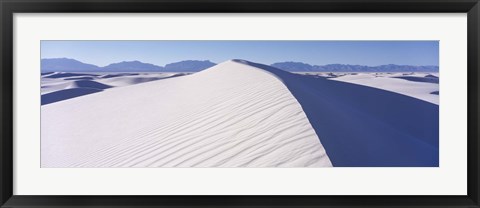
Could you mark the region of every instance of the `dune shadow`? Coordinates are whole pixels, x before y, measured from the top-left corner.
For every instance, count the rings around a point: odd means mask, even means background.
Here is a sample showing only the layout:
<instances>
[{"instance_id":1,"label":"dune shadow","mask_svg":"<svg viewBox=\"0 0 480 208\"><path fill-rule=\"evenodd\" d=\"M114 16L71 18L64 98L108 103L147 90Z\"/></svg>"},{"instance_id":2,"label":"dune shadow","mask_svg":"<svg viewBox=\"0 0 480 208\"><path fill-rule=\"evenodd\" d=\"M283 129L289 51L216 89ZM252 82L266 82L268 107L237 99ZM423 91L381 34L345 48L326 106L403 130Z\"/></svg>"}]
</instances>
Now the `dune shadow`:
<instances>
[{"instance_id":1,"label":"dune shadow","mask_svg":"<svg viewBox=\"0 0 480 208\"><path fill-rule=\"evenodd\" d=\"M93 80L96 78L92 77L73 77L69 78L65 78L64 80Z\"/></svg>"},{"instance_id":2,"label":"dune shadow","mask_svg":"<svg viewBox=\"0 0 480 208\"><path fill-rule=\"evenodd\" d=\"M116 77L131 76L135 76L140 74L137 73L120 73L116 74L109 74L98 76L101 78L111 78Z\"/></svg>"},{"instance_id":3,"label":"dune shadow","mask_svg":"<svg viewBox=\"0 0 480 208\"><path fill-rule=\"evenodd\" d=\"M42 74L43 76L43 78L63 78L79 76L99 76L95 74L79 73L74 73L62 72L60 73L47 73L46 75Z\"/></svg>"},{"instance_id":4,"label":"dune shadow","mask_svg":"<svg viewBox=\"0 0 480 208\"><path fill-rule=\"evenodd\" d=\"M434 83L438 84L439 83L439 79L433 76L429 77L423 77L405 76L399 76L397 77L391 77L393 78L397 78L406 80L411 81L417 82Z\"/></svg>"},{"instance_id":5,"label":"dune shadow","mask_svg":"<svg viewBox=\"0 0 480 208\"><path fill-rule=\"evenodd\" d=\"M66 89L53 92L45 94L41 96L41 105L44 105L57 102L60 101L77 97L85 95L99 92L103 91L102 89L86 88L72 88L70 89Z\"/></svg>"},{"instance_id":6,"label":"dune shadow","mask_svg":"<svg viewBox=\"0 0 480 208\"><path fill-rule=\"evenodd\" d=\"M41 76L43 76L55 73L56 72L41 72Z\"/></svg>"},{"instance_id":7,"label":"dune shadow","mask_svg":"<svg viewBox=\"0 0 480 208\"><path fill-rule=\"evenodd\" d=\"M69 87L70 88L87 88L100 89L104 89L111 88L111 86L101 83L93 81L87 80L79 80L72 82Z\"/></svg>"},{"instance_id":8,"label":"dune shadow","mask_svg":"<svg viewBox=\"0 0 480 208\"><path fill-rule=\"evenodd\" d=\"M86 95L102 91L109 88L111 88L114 86L109 85L108 86L109 82L103 83L90 80L90 77L74 77L63 79L66 80L74 80L64 89L53 92L48 93L41 96L41 105L44 105L85 95ZM167 77L127 77L130 76L137 75L139 74L127 73L123 73L119 76L108 76L108 78L119 79L125 78L127 85L131 85L154 81L172 78L177 77L183 76L186 74L177 74ZM65 77L80 75L73 73L64 73L69 75ZM108 79L104 77L100 77L95 80L103 79L101 78ZM46 86L41 86L41 88L46 88ZM52 75L58 75L57 73Z\"/></svg>"},{"instance_id":9,"label":"dune shadow","mask_svg":"<svg viewBox=\"0 0 480 208\"><path fill-rule=\"evenodd\" d=\"M122 82L127 85L131 85L144 83L154 81L167 79L184 76L186 74L180 74L175 74L170 76L164 77L136 77L120 76L116 76L110 77L107 79L105 79L104 83L109 84L117 82Z\"/></svg>"},{"instance_id":10,"label":"dune shadow","mask_svg":"<svg viewBox=\"0 0 480 208\"><path fill-rule=\"evenodd\" d=\"M60 101L77 97L85 95L103 91L105 89L111 88L111 86L100 83L94 81L86 80L81 80L79 81L75 81L70 84L66 89L60 90L42 95L41 98L41 105L44 105Z\"/></svg>"},{"instance_id":11,"label":"dune shadow","mask_svg":"<svg viewBox=\"0 0 480 208\"><path fill-rule=\"evenodd\" d=\"M333 80L322 77L314 77L291 73L266 65L248 62L248 64L265 70L279 78L287 87L300 104L326 151L333 165L339 167L439 167L439 109L438 105L400 94L375 88Z\"/></svg>"}]
</instances>

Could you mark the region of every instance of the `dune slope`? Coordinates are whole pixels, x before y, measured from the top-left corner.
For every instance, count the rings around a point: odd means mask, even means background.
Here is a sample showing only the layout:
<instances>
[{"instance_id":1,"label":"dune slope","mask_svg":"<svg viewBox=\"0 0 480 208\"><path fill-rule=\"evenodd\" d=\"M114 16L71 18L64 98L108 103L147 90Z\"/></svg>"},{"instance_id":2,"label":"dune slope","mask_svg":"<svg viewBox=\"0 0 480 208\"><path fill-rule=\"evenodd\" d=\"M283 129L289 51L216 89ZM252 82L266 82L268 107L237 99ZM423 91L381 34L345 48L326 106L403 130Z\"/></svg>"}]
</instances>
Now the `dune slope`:
<instances>
[{"instance_id":1,"label":"dune slope","mask_svg":"<svg viewBox=\"0 0 480 208\"><path fill-rule=\"evenodd\" d=\"M92 73L88 74L82 73L55 72L42 74L42 85L41 89L42 99L42 105L44 105L69 99L106 90L113 87L120 87L152 81L176 77L186 75L182 73L123 73L101 74L96 74Z\"/></svg>"},{"instance_id":2,"label":"dune slope","mask_svg":"<svg viewBox=\"0 0 480 208\"><path fill-rule=\"evenodd\" d=\"M301 105L303 109L325 148L333 166L356 167L372 167L376 166L385 167L401 166L406 167L438 167L439 163L439 105L412 97L376 88L332 80L322 77L314 77L289 73L270 66L249 62L245 63L269 72L281 79Z\"/></svg>"},{"instance_id":3,"label":"dune slope","mask_svg":"<svg viewBox=\"0 0 480 208\"><path fill-rule=\"evenodd\" d=\"M276 77L267 71L248 64L235 61L227 61L196 74L117 88L57 102L42 106L41 113L42 130L41 135L41 167L314 167L331 166L331 162L316 133L301 106L286 86Z\"/></svg>"},{"instance_id":4,"label":"dune slope","mask_svg":"<svg viewBox=\"0 0 480 208\"><path fill-rule=\"evenodd\" d=\"M351 75L341 76L337 78L333 78L333 80L341 81L356 84L377 88L394 92L412 97L429 102L435 104L439 105L439 96L432 93L433 92L439 92L439 81L438 77L432 75L428 75L420 77L421 73L413 74L417 76L409 75L403 75L403 73L386 74L378 75L371 73L363 73L365 74Z\"/></svg>"}]
</instances>

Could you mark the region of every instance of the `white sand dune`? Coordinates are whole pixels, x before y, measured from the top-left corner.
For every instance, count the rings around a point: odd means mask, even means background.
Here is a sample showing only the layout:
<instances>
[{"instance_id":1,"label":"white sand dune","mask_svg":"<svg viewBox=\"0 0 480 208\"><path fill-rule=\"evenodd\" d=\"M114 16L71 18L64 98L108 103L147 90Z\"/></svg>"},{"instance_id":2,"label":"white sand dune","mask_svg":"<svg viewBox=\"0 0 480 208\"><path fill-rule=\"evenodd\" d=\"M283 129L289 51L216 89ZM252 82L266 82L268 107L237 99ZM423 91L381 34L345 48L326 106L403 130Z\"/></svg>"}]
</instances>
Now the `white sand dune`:
<instances>
[{"instance_id":1,"label":"white sand dune","mask_svg":"<svg viewBox=\"0 0 480 208\"><path fill-rule=\"evenodd\" d=\"M439 95L434 93L439 91L438 74L418 73L412 73L408 74L400 73L360 73L355 75L349 74L335 78L331 79L351 83L387 90L419 99L439 105ZM438 78L429 78L429 76L434 76Z\"/></svg>"},{"instance_id":2,"label":"white sand dune","mask_svg":"<svg viewBox=\"0 0 480 208\"><path fill-rule=\"evenodd\" d=\"M249 65L248 62L228 61L192 75L154 81L110 89L100 92L57 102L42 106L41 159L41 167L320 167L332 165L317 135L300 104L281 80L266 70ZM109 86L115 86L115 77L110 77L113 81L100 83Z\"/></svg>"},{"instance_id":3,"label":"white sand dune","mask_svg":"<svg viewBox=\"0 0 480 208\"><path fill-rule=\"evenodd\" d=\"M42 79L41 93L42 95L45 94L61 90L66 89L72 82L73 81L56 80L52 80Z\"/></svg>"},{"instance_id":4,"label":"white sand dune","mask_svg":"<svg viewBox=\"0 0 480 208\"><path fill-rule=\"evenodd\" d=\"M294 74L267 65L244 61L239 61L267 71L282 81L299 103L307 116L310 123L319 137L333 166L338 167L439 167L439 106L423 100L377 87L372 87L335 80L326 77ZM347 73L333 75L337 76L354 75Z\"/></svg>"},{"instance_id":5,"label":"white sand dune","mask_svg":"<svg viewBox=\"0 0 480 208\"><path fill-rule=\"evenodd\" d=\"M89 80L80 80L76 81L72 81L67 87L66 85L66 89L79 88L87 88L102 89L106 89L112 87L108 85L107 85L97 82Z\"/></svg>"},{"instance_id":6,"label":"white sand dune","mask_svg":"<svg viewBox=\"0 0 480 208\"><path fill-rule=\"evenodd\" d=\"M152 81L186 75L183 73L106 73L77 73L55 72L43 73L41 81L42 83L41 91L42 97L42 105L50 104L56 102L93 93L96 93L114 87L120 87Z\"/></svg>"},{"instance_id":7,"label":"white sand dune","mask_svg":"<svg viewBox=\"0 0 480 208\"><path fill-rule=\"evenodd\" d=\"M130 85L135 84L163 79L176 77L185 75L182 73L146 73L144 74L138 74L123 76L110 75L108 76L103 76L97 81L104 84L117 87Z\"/></svg>"}]
</instances>

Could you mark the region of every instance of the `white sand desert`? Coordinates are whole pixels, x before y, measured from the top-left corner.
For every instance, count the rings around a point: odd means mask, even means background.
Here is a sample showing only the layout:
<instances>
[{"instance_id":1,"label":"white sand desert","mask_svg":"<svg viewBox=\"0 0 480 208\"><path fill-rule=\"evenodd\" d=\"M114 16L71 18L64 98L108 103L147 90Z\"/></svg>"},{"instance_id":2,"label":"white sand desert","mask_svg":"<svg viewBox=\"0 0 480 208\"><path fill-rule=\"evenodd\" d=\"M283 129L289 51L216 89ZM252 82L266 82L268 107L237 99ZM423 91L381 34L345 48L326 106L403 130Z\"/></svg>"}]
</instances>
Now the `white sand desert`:
<instances>
[{"instance_id":1,"label":"white sand desert","mask_svg":"<svg viewBox=\"0 0 480 208\"><path fill-rule=\"evenodd\" d=\"M319 139L298 102L280 80L263 70L244 64L232 61L228 61L211 68L192 75L109 89L105 91L61 101L42 106L41 161L42 167L278 167L313 167L332 166ZM110 84L113 82L105 82L101 84Z\"/></svg>"},{"instance_id":2,"label":"white sand desert","mask_svg":"<svg viewBox=\"0 0 480 208\"><path fill-rule=\"evenodd\" d=\"M305 75L294 74L264 65L240 60L230 60L200 72L188 75L171 73L92 74L52 73L42 75L41 144L41 167L319 167L340 166L346 167L397 166L438 166L438 74L389 74L383 73L337 74L333 76L323 74Z\"/></svg>"}]
</instances>

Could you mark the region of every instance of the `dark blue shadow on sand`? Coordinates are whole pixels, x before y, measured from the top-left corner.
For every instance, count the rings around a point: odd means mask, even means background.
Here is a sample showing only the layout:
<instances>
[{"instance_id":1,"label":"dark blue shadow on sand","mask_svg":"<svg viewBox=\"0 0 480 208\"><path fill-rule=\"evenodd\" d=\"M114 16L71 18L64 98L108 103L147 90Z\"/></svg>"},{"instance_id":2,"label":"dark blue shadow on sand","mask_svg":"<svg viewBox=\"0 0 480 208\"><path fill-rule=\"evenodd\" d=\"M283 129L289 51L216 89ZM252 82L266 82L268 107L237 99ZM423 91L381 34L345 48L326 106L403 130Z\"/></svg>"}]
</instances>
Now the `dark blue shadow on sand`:
<instances>
[{"instance_id":1,"label":"dark blue shadow on sand","mask_svg":"<svg viewBox=\"0 0 480 208\"><path fill-rule=\"evenodd\" d=\"M48 72L46 73L42 73L42 76L44 76L44 78L65 78L77 76L99 76L95 74L79 73L66 73L68 72L58 73Z\"/></svg>"},{"instance_id":2,"label":"dark blue shadow on sand","mask_svg":"<svg viewBox=\"0 0 480 208\"><path fill-rule=\"evenodd\" d=\"M369 87L305 75L293 74L270 66L237 60L237 61L263 69L278 77L287 87L300 104L324 147L333 165L339 167L439 167L439 106L425 101L396 93L375 88Z\"/></svg>"},{"instance_id":3,"label":"dark blue shadow on sand","mask_svg":"<svg viewBox=\"0 0 480 208\"><path fill-rule=\"evenodd\" d=\"M41 105L44 105L60 101L77 97L98 92L102 91L111 87L111 86L96 82L88 80L78 80L80 81L75 81L69 86L72 88L57 91L45 94L41 96Z\"/></svg>"},{"instance_id":4,"label":"dark blue shadow on sand","mask_svg":"<svg viewBox=\"0 0 480 208\"><path fill-rule=\"evenodd\" d=\"M403 79L405 80L417 82L435 83L437 84L439 83L439 79L433 76L422 77L406 76L400 76L398 77L392 77L395 78Z\"/></svg>"},{"instance_id":5,"label":"dark blue shadow on sand","mask_svg":"<svg viewBox=\"0 0 480 208\"><path fill-rule=\"evenodd\" d=\"M41 96L41 105L44 105L64 100L73 98L102 91L101 89L87 88L74 88L70 89L67 89L54 92L45 94Z\"/></svg>"},{"instance_id":6,"label":"dark blue shadow on sand","mask_svg":"<svg viewBox=\"0 0 480 208\"><path fill-rule=\"evenodd\" d=\"M63 80L75 80L70 84L70 88L57 91L45 94L41 96L41 105L44 105L61 101L94 93L99 92L112 87L108 85L97 82L92 80L91 77L74 77L77 76L82 76L88 74L72 73L63 73L59 74L54 74L50 76L61 75L60 79L61 77L66 79ZM181 73L166 77L141 77L133 79L135 83L141 83L177 77L183 76L186 74ZM117 76L113 74L100 78L109 78L125 76L138 75L133 73L122 73ZM71 78L67 78L64 77L73 77ZM44 88L44 86L41 87Z\"/></svg>"}]
</instances>

